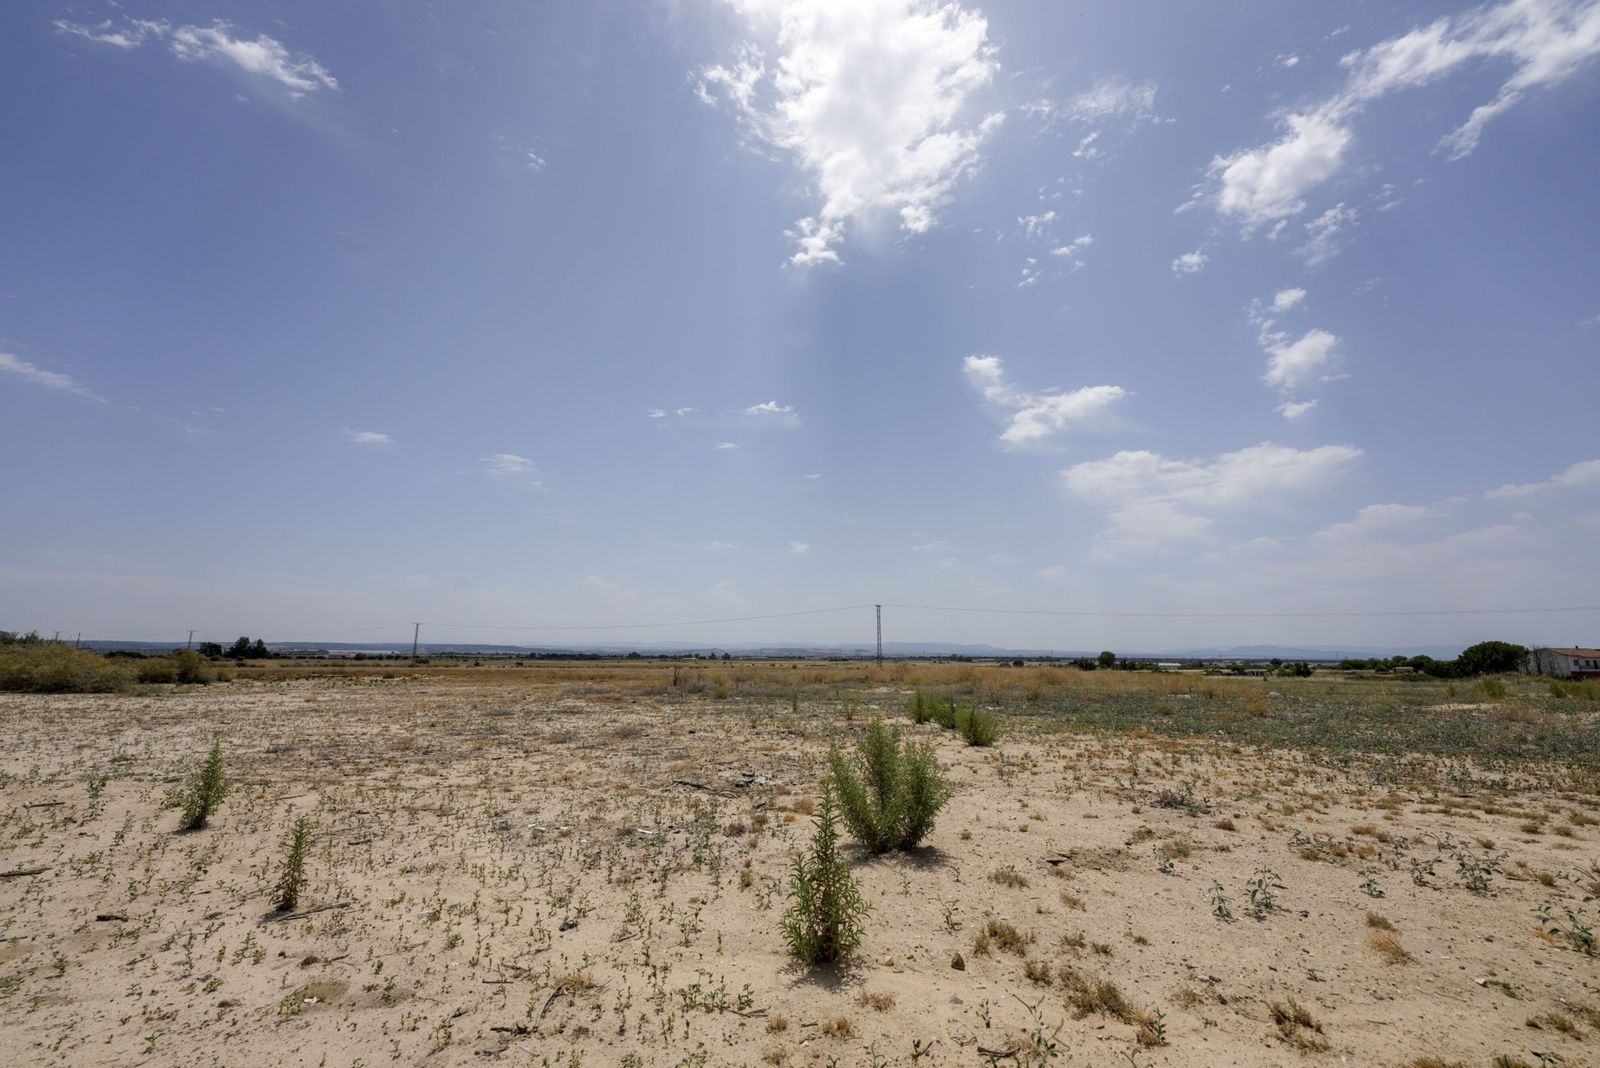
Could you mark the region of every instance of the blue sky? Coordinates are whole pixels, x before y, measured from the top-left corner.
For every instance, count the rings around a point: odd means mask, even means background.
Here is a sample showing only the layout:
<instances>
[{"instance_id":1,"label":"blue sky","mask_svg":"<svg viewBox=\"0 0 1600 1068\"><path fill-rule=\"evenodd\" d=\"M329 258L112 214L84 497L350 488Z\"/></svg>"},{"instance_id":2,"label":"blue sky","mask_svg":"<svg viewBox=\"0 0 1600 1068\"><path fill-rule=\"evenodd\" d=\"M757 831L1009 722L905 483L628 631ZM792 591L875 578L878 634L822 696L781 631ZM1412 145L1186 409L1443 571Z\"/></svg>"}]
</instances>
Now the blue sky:
<instances>
[{"instance_id":1,"label":"blue sky","mask_svg":"<svg viewBox=\"0 0 1600 1068\"><path fill-rule=\"evenodd\" d=\"M663 0L633 4L72 3L12 5L0 16L0 213L0 436L6 521L0 525L0 625L103 636L408 637L414 619L436 640L870 640L870 611L660 630L489 630L719 619L878 602L1007 610L978 614L888 610L887 637L1098 649L1271 642L1422 645L1492 638L1594 644L1600 612L1454 617L1332 614L1600 605L1600 436L1597 427L1600 3L1554 0L1457 5L931 3L920 0ZM1011 614L1016 610L1125 613L1102 618Z\"/></svg>"}]
</instances>

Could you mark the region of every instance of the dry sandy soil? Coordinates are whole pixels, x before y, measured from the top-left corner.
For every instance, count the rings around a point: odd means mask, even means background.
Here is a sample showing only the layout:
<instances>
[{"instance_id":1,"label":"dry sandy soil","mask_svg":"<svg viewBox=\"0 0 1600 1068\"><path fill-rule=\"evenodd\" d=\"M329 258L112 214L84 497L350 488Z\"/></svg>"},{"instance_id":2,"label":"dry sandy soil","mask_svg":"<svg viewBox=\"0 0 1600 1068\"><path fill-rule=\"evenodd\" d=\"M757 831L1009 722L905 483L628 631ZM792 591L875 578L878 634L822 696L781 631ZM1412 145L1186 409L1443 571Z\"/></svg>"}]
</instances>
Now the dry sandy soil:
<instances>
[{"instance_id":1,"label":"dry sandy soil","mask_svg":"<svg viewBox=\"0 0 1600 1068\"><path fill-rule=\"evenodd\" d=\"M1600 797L1567 784L1441 782L1424 760L1403 780L1291 751L1260 751L1204 739L1074 733L1045 718L1008 718L998 747L968 748L949 732L904 720L906 691L890 683L862 688L848 723L834 701L747 700L545 683L486 675L476 680L441 677L254 680L125 696L0 696L0 1062L19 1065L1012 1065L1450 1065L1583 1064L1600 1048L1600 967L1534 915L1544 901L1593 919ZM807 839L828 744L849 739L875 707L935 746L956 791L924 850L853 864L871 909L863 948L847 967L812 972L787 957L779 931L790 853ZM181 835L165 797L200 760L217 734L237 786L207 830ZM269 913L286 826L300 814L316 828L301 916ZM1268 884L1252 916L1250 880Z\"/></svg>"}]
</instances>

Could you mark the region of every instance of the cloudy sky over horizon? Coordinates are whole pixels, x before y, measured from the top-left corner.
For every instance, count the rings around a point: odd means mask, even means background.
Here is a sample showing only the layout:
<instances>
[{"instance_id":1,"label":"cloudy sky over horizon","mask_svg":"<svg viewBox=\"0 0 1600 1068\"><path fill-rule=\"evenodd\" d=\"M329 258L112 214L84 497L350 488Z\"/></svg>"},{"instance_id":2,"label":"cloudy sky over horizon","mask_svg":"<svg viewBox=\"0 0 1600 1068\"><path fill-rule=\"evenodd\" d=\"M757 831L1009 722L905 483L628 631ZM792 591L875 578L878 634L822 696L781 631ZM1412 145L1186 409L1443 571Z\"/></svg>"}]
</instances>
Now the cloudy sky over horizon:
<instances>
[{"instance_id":1,"label":"cloudy sky over horizon","mask_svg":"<svg viewBox=\"0 0 1600 1068\"><path fill-rule=\"evenodd\" d=\"M1600 612L1411 616L1395 612L1600 605L1600 436L1598 432L1600 0L1372 6L941 3L922 0L644 0L634 5L391 5L70 0L10 8L0 18L5 243L0 243L0 424L7 520L0 528L0 626L98 636L404 639L419 618L433 640L871 640L870 611L660 630L495 630L749 617L877 602L983 610L887 613L885 637L1074 649L1278 643L1423 646L1501 637L1530 642L1600 642Z\"/></svg>"}]
</instances>

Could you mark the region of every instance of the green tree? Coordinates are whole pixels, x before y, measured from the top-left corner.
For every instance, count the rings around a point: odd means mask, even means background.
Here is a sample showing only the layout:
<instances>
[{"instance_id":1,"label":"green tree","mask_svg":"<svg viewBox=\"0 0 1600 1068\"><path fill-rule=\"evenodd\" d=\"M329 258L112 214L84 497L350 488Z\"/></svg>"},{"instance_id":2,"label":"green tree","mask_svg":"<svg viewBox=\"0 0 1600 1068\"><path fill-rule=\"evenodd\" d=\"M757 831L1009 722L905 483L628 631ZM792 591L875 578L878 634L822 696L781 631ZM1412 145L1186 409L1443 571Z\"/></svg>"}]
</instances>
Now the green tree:
<instances>
[{"instance_id":1,"label":"green tree","mask_svg":"<svg viewBox=\"0 0 1600 1068\"><path fill-rule=\"evenodd\" d=\"M1515 672L1529 651L1522 645L1500 641L1485 641L1473 645L1463 650L1456 661L1461 676Z\"/></svg>"},{"instance_id":2,"label":"green tree","mask_svg":"<svg viewBox=\"0 0 1600 1068\"><path fill-rule=\"evenodd\" d=\"M1100 667L1108 669L1112 667L1116 662L1117 658L1115 653L1109 650L1103 650L1098 655L1097 660Z\"/></svg>"}]
</instances>

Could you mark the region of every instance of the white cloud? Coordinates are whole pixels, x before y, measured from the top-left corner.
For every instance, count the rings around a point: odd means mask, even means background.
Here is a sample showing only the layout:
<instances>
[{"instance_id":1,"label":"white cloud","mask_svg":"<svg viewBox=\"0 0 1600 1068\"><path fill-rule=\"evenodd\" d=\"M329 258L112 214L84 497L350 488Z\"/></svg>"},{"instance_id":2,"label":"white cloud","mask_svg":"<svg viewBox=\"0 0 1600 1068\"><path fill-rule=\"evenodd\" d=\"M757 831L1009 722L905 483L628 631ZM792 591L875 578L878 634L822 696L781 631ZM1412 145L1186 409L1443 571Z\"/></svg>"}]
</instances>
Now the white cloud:
<instances>
[{"instance_id":1,"label":"white cloud","mask_svg":"<svg viewBox=\"0 0 1600 1068\"><path fill-rule=\"evenodd\" d=\"M1289 310L1301 303L1307 294L1303 288L1287 288L1278 291L1274 296L1271 307L1274 312L1280 314Z\"/></svg>"},{"instance_id":2,"label":"white cloud","mask_svg":"<svg viewBox=\"0 0 1600 1068\"><path fill-rule=\"evenodd\" d=\"M1413 528L1427 521L1443 517L1445 513L1441 508L1431 505L1411 505L1393 503L1369 505L1359 510L1355 520L1334 524L1313 535L1322 540L1346 540L1367 538L1375 534Z\"/></svg>"},{"instance_id":3,"label":"white cloud","mask_svg":"<svg viewBox=\"0 0 1600 1068\"><path fill-rule=\"evenodd\" d=\"M1325 114L1292 114L1282 120L1288 132L1276 143L1214 159L1209 172L1218 184L1215 203L1220 214L1238 219L1248 232L1261 225L1297 214L1305 209L1303 193L1337 173L1352 136L1349 129Z\"/></svg>"},{"instance_id":4,"label":"white cloud","mask_svg":"<svg viewBox=\"0 0 1600 1068\"><path fill-rule=\"evenodd\" d=\"M182 26L172 31L170 47L180 60L230 63L246 72L273 80L298 93L339 88L336 79L313 58L305 54L291 55L282 43L264 33L253 40L233 36L227 23L219 21L208 27Z\"/></svg>"},{"instance_id":5,"label":"white cloud","mask_svg":"<svg viewBox=\"0 0 1600 1068\"><path fill-rule=\"evenodd\" d=\"M1030 115L1047 122L1065 121L1095 123L1116 120L1135 122L1156 119L1154 104L1157 88L1154 82L1148 81L1136 83L1120 76L1101 79L1089 89L1064 100L1039 99L1027 104L1026 109Z\"/></svg>"},{"instance_id":6,"label":"white cloud","mask_svg":"<svg viewBox=\"0 0 1600 1068\"><path fill-rule=\"evenodd\" d=\"M374 431L359 431L347 428L343 432L351 442L362 445L387 445L392 444L392 439L388 434Z\"/></svg>"},{"instance_id":7,"label":"white cloud","mask_svg":"<svg viewBox=\"0 0 1600 1068\"><path fill-rule=\"evenodd\" d=\"M1453 160L1473 151L1486 124L1519 102L1528 92L1560 83L1600 53L1600 3L1595 0L1505 0L1441 19L1340 59L1348 74L1341 90L1312 107L1280 117L1281 135L1269 144L1215 159L1211 167L1218 213L1238 220L1247 232L1305 211L1305 195L1340 172L1353 139L1352 122L1373 102L1393 92L1427 85L1469 65L1498 60L1515 68L1490 101L1475 108L1463 124L1442 139L1439 145Z\"/></svg>"},{"instance_id":8,"label":"white cloud","mask_svg":"<svg viewBox=\"0 0 1600 1068\"><path fill-rule=\"evenodd\" d=\"M1508 484L1487 492L1485 496L1491 499L1500 499L1521 497L1549 490L1579 487L1600 482L1600 458L1573 464L1561 472L1541 482L1522 484Z\"/></svg>"},{"instance_id":9,"label":"white cloud","mask_svg":"<svg viewBox=\"0 0 1600 1068\"><path fill-rule=\"evenodd\" d=\"M1279 55L1276 60L1280 66L1286 69L1292 68L1300 62L1300 57L1296 54Z\"/></svg>"},{"instance_id":10,"label":"white cloud","mask_svg":"<svg viewBox=\"0 0 1600 1068\"><path fill-rule=\"evenodd\" d=\"M1057 219L1057 213L1051 209L1042 213L1018 217L1018 224L1023 227L1025 237L1031 237L1043 233L1046 227Z\"/></svg>"},{"instance_id":11,"label":"white cloud","mask_svg":"<svg viewBox=\"0 0 1600 1068\"><path fill-rule=\"evenodd\" d=\"M1044 567L1037 572L1037 577L1044 581L1052 583L1063 583L1069 581L1072 576L1072 570L1066 566L1057 564Z\"/></svg>"},{"instance_id":12,"label":"white cloud","mask_svg":"<svg viewBox=\"0 0 1600 1068\"><path fill-rule=\"evenodd\" d=\"M1280 341L1267 346L1268 366L1263 379L1269 386L1286 390L1296 390L1325 379L1331 366L1339 358L1335 350L1339 342L1338 337L1322 329L1311 329L1295 341Z\"/></svg>"},{"instance_id":13,"label":"white cloud","mask_svg":"<svg viewBox=\"0 0 1600 1068\"><path fill-rule=\"evenodd\" d=\"M120 26L109 20L93 25L75 23L65 20L54 20L53 25L60 32L127 50L135 49L142 46L149 36L166 34L168 27L164 22L144 20L125 20Z\"/></svg>"},{"instance_id":14,"label":"white cloud","mask_svg":"<svg viewBox=\"0 0 1600 1068\"><path fill-rule=\"evenodd\" d=\"M1104 154L1095 144L1101 136L1101 131L1095 130L1082 137L1072 154L1076 158L1089 160L1098 158Z\"/></svg>"},{"instance_id":15,"label":"white cloud","mask_svg":"<svg viewBox=\"0 0 1600 1068\"><path fill-rule=\"evenodd\" d=\"M737 550L738 546L736 544L717 541L711 541L706 547L709 551L718 552L724 552Z\"/></svg>"},{"instance_id":16,"label":"white cloud","mask_svg":"<svg viewBox=\"0 0 1600 1068\"><path fill-rule=\"evenodd\" d=\"M492 474L508 476L523 476L534 475L538 472L533 460L516 454L500 452L479 459Z\"/></svg>"},{"instance_id":17,"label":"white cloud","mask_svg":"<svg viewBox=\"0 0 1600 1068\"><path fill-rule=\"evenodd\" d=\"M1111 407L1128 394L1119 386L1106 385L1086 387L1065 393L1047 391L1036 393L1019 390L1005 381L1002 358L990 355L974 355L966 358L963 365L968 381L991 406L1010 411L1009 422L1000 439L1007 449L1038 447L1047 444L1055 435L1073 430L1102 428L1112 422Z\"/></svg>"},{"instance_id":18,"label":"white cloud","mask_svg":"<svg viewBox=\"0 0 1600 1068\"><path fill-rule=\"evenodd\" d=\"M1121 451L1107 459L1077 464L1060 472L1069 495L1107 509L1107 527L1097 538L1096 555L1101 557L1155 550L1171 544L1201 539L1210 533L1219 517L1272 505L1290 494L1316 491L1363 455L1361 449L1347 445L1328 445L1306 450L1266 442L1207 460L1173 460L1149 451Z\"/></svg>"},{"instance_id":19,"label":"white cloud","mask_svg":"<svg viewBox=\"0 0 1600 1068\"><path fill-rule=\"evenodd\" d=\"M795 414L796 410L792 405L782 404L775 401L768 401L747 407L744 411L746 415L757 416L768 416L791 417Z\"/></svg>"},{"instance_id":20,"label":"white cloud","mask_svg":"<svg viewBox=\"0 0 1600 1068\"><path fill-rule=\"evenodd\" d=\"M813 480L821 479L823 477L821 473L813 473L802 476L804 479Z\"/></svg>"},{"instance_id":21,"label":"white cloud","mask_svg":"<svg viewBox=\"0 0 1600 1068\"><path fill-rule=\"evenodd\" d=\"M106 404L105 399L76 382L70 375L41 368L12 354L0 352L0 371L14 375L25 381L47 388L73 393Z\"/></svg>"},{"instance_id":22,"label":"white cloud","mask_svg":"<svg viewBox=\"0 0 1600 1068\"><path fill-rule=\"evenodd\" d=\"M1318 398L1305 401L1286 401L1276 409L1284 418L1293 420L1298 418L1314 409L1319 403Z\"/></svg>"},{"instance_id":23,"label":"white cloud","mask_svg":"<svg viewBox=\"0 0 1600 1068\"><path fill-rule=\"evenodd\" d=\"M810 551L811 544L800 541L791 541L789 544L789 553L792 555L804 555Z\"/></svg>"},{"instance_id":24,"label":"white cloud","mask_svg":"<svg viewBox=\"0 0 1600 1068\"><path fill-rule=\"evenodd\" d=\"M1003 119L999 112L974 121L972 102L991 82L999 66L982 14L935 0L727 0L769 44L745 43L733 64L709 66L700 72L698 95L711 105L726 101L757 141L788 155L814 184L821 207L789 231L799 248L790 261L798 266L840 261L836 249L848 227L895 216L902 230L914 234L928 231L959 180L979 164L981 143Z\"/></svg>"},{"instance_id":25,"label":"white cloud","mask_svg":"<svg viewBox=\"0 0 1600 1068\"><path fill-rule=\"evenodd\" d=\"M1208 256L1202 249L1196 250L1182 254L1174 259L1171 264L1171 268L1174 273L1180 275L1194 274L1204 269L1208 261Z\"/></svg>"},{"instance_id":26,"label":"white cloud","mask_svg":"<svg viewBox=\"0 0 1600 1068\"><path fill-rule=\"evenodd\" d=\"M173 55L181 61L201 61L230 65L250 74L275 81L297 96L324 89L336 91L339 87L335 77L315 59L305 53L293 54L278 40L264 33L252 39L237 35L229 23L219 20L208 26L184 25L173 27L163 21L127 20L119 27L108 21L94 27L58 20L54 24L59 31L125 49L135 49L154 39L165 39Z\"/></svg>"},{"instance_id":27,"label":"white cloud","mask_svg":"<svg viewBox=\"0 0 1600 1068\"><path fill-rule=\"evenodd\" d=\"M1341 201L1305 225L1306 241L1295 252L1311 267L1317 266L1338 253L1342 247L1342 235L1357 218L1358 211L1348 208Z\"/></svg>"},{"instance_id":28,"label":"white cloud","mask_svg":"<svg viewBox=\"0 0 1600 1068\"><path fill-rule=\"evenodd\" d=\"M655 419L665 418L668 413L662 409L657 408L655 409L649 409L646 414L648 418Z\"/></svg>"},{"instance_id":29,"label":"white cloud","mask_svg":"<svg viewBox=\"0 0 1600 1068\"><path fill-rule=\"evenodd\" d=\"M728 442L721 442L714 446L714 451L733 450L737 449L740 447L738 443Z\"/></svg>"},{"instance_id":30,"label":"white cloud","mask_svg":"<svg viewBox=\"0 0 1600 1068\"><path fill-rule=\"evenodd\" d=\"M1081 252L1095 243L1094 235L1085 233L1067 244L1052 249L1052 254L1056 256L1077 261L1076 266L1082 266Z\"/></svg>"}]
</instances>

